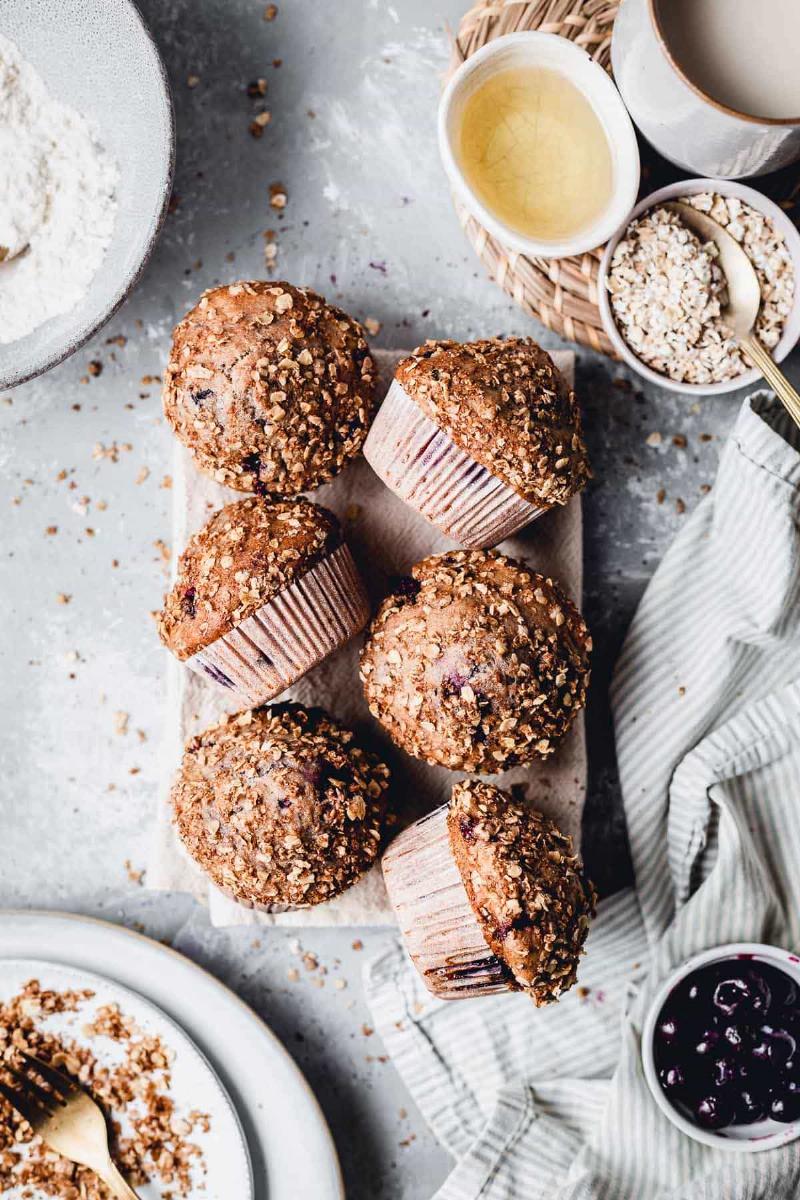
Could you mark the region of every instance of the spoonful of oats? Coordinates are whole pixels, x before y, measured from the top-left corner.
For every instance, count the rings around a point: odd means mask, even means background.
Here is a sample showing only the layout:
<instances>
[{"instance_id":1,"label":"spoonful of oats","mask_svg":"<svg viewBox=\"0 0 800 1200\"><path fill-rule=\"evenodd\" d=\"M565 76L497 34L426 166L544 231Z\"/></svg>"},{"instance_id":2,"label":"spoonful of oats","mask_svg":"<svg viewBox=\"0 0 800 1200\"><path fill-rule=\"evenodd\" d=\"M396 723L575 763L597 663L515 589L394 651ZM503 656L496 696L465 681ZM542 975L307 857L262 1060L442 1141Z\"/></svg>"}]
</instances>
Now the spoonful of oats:
<instances>
[{"instance_id":1,"label":"spoonful of oats","mask_svg":"<svg viewBox=\"0 0 800 1200\"><path fill-rule=\"evenodd\" d=\"M680 201L666 203L663 207L681 219L685 225L706 242L714 242L718 252L718 264L724 274L727 288L720 312L720 319L729 329L743 351L773 389L796 424L800 427L800 396L786 378L761 340L756 335L755 328L762 300L761 286L753 264L739 242L715 219L691 205Z\"/></svg>"}]
</instances>

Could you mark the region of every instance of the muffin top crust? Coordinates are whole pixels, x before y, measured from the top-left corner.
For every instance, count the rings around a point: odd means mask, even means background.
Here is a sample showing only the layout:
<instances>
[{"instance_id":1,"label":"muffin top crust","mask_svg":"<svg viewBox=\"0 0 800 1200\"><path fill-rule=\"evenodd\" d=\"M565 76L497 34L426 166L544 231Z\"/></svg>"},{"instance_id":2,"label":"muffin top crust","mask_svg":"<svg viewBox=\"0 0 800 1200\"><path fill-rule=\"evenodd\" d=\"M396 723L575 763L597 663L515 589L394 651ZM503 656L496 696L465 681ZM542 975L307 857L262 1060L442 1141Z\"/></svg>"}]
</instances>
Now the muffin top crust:
<instances>
[{"instance_id":1,"label":"muffin top crust","mask_svg":"<svg viewBox=\"0 0 800 1200\"><path fill-rule=\"evenodd\" d=\"M466 890L491 950L507 966L513 988L527 992L538 1007L557 999L576 982L577 967L596 904L596 895L592 884L585 878L580 858L574 854L572 841L549 819L529 805L485 782L466 780L454 786L447 819L450 842Z\"/></svg>"},{"instance_id":2,"label":"muffin top crust","mask_svg":"<svg viewBox=\"0 0 800 1200\"><path fill-rule=\"evenodd\" d=\"M220 722L189 741L171 795L177 830L187 851L218 887L250 906L310 906L330 899L354 883L378 856L390 770L374 755L359 746L353 733L318 709L288 704L249 710Z\"/></svg>"},{"instance_id":3,"label":"muffin top crust","mask_svg":"<svg viewBox=\"0 0 800 1200\"><path fill-rule=\"evenodd\" d=\"M395 742L412 755L447 767L489 774L551 754L584 703L588 684L591 641L581 616L556 583L496 551L452 551L422 559L383 602L370 627L361 658L361 675L369 708Z\"/></svg>"},{"instance_id":4,"label":"muffin top crust","mask_svg":"<svg viewBox=\"0 0 800 1200\"><path fill-rule=\"evenodd\" d=\"M580 413L574 393L568 390L549 354L530 338L510 338L461 343L449 340L429 341L399 363L394 378L430 419L443 429L460 448L526 500L540 508L563 505L584 486L591 474L582 435Z\"/></svg>"},{"instance_id":5,"label":"muffin top crust","mask_svg":"<svg viewBox=\"0 0 800 1200\"><path fill-rule=\"evenodd\" d=\"M171 354L164 377L163 405L167 420L200 467L220 482L241 491L290 496L317 487L334 477L361 449L373 413L376 372L361 325L312 291L282 282L240 282L208 291L174 330Z\"/></svg>"},{"instance_id":6,"label":"muffin top crust","mask_svg":"<svg viewBox=\"0 0 800 1200\"><path fill-rule=\"evenodd\" d=\"M249 497L222 507L189 541L178 562L177 578L156 621L162 642L181 660L188 659L255 613L288 584L305 574L314 564L341 544L340 527L334 514L302 497L280 501Z\"/></svg>"}]
</instances>

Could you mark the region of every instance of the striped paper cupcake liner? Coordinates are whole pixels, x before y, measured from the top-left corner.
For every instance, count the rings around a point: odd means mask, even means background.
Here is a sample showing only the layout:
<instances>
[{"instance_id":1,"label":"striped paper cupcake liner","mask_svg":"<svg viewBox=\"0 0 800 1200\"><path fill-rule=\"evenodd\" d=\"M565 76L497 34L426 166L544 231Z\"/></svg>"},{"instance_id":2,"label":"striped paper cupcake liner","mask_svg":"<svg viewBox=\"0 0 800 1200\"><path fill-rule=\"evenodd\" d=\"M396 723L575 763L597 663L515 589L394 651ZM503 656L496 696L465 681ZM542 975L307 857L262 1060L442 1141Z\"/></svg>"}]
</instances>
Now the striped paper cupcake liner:
<instances>
[{"instance_id":1,"label":"striped paper cupcake liner","mask_svg":"<svg viewBox=\"0 0 800 1200\"><path fill-rule=\"evenodd\" d=\"M531 504L456 445L449 436L428 418L397 381L393 381L364 444L364 456L383 482L402 499L459 544L469 549L492 548L547 511Z\"/></svg>"},{"instance_id":2,"label":"striped paper cupcake liner","mask_svg":"<svg viewBox=\"0 0 800 1200\"><path fill-rule=\"evenodd\" d=\"M383 873L390 901L395 911L407 950L429 991L440 999L457 999L509 991L508 971L488 945L465 888L451 848L447 819L448 806L444 805L405 830L391 843L382 860Z\"/></svg>"},{"instance_id":3,"label":"striped paper cupcake liner","mask_svg":"<svg viewBox=\"0 0 800 1200\"><path fill-rule=\"evenodd\" d=\"M323 558L302 576L283 589L255 613L186 661L191 669L226 689L235 701L247 708L271 701L364 628L371 616L368 598L349 548L342 545Z\"/></svg>"}]
</instances>

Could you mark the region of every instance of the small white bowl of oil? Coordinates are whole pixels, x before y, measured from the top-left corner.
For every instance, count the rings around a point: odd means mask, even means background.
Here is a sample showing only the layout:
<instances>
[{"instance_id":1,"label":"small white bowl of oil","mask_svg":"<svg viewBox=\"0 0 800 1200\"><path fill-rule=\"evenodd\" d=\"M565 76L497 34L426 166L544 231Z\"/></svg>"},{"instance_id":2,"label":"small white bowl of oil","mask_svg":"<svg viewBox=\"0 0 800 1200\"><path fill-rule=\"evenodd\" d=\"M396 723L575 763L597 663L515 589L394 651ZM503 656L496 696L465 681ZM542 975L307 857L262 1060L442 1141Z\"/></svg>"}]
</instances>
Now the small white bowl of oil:
<instances>
[{"instance_id":1,"label":"small white bowl of oil","mask_svg":"<svg viewBox=\"0 0 800 1200\"><path fill-rule=\"evenodd\" d=\"M536 32L507 34L485 45L458 68L444 90L439 107L438 136L442 161L454 192L473 216L507 248L537 257L554 258L590 251L608 240L636 203L641 173L636 133L620 96L609 75L580 47L561 36Z\"/></svg>"}]
</instances>

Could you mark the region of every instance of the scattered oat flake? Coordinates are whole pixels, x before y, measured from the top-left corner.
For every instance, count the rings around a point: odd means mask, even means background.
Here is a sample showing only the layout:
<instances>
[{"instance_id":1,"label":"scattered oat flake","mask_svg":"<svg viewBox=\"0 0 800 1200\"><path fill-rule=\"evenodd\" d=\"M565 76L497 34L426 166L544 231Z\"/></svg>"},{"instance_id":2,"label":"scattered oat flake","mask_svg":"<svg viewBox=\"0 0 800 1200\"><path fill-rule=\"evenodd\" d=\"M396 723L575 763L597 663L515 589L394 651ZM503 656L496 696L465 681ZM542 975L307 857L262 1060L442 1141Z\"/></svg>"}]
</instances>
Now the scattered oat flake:
<instances>
[{"instance_id":1,"label":"scattered oat flake","mask_svg":"<svg viewBox=\"0 0 800 1200\"><path fill-rule=\"evenodd\" d=\"M187 86L191 89L196 88L200 82L200 76L196 74L189 74L187 78Z\"/></svg>"},{"instance_id":2,"label":"scattered oat flake","mask_svg":"<svg viewBox=\"0 0 800 1200\"><path fill-rule=\"evenodd\" d=\"M139 471L136 478L135 483L139 485L146 481L150 474L150 469L146 466L142 466Z\"/></svg>"},{"instance_id":3,"label":"scattered oat flake","mask_svg":"<svg viewBox=\"0 0 800 1200\"><path fill-rule=\"evenodd\" d=\"M662 434L657 431L652 431L646 439L646 444L651 447L656 447L662 444Z\"/></svg>"},{"instance_id":4,"label":"scattered oat flake","mask_svg":"<svg viewBox=\"0 0 800 1200\"><path fill-rule=\"evenodd\" d=\"M287 970L287 979L291 982L296 982L299 980L300 976L298 969L294 967L292 967Z\"/></svg>"},{"instance_id":5,"label":"scattered oat flake","mask_svg":"<svg viewBox=\"0 0 800 1200\"><path fill-rule=\"evenodd\" d=\"M171 556L171 552L169 546L161 539L156 539L153 544L154 546L159 552L161 558L164 563L169 563Z\"/></svg>"},{"instance_id":6,"label":"scattered oat flake","mask_svg":"<svg viewBox=\"0 0 800 1200\"><path fill-rule=\"evenodd\" d=\"M129 715L127 712L119 710L114 713L114 732L119 735L125 735L128 731Z\"/></svg>"},{"instance_id":7,"label":"scattered oat flake","mask_svg":"<svg viewBox=\"0 0 800 1200\"><path fill-rule=\"evenodd\" d=\"M365 330L372 336L377 336L382 328L382 323L374 317L367 317L364 321Z\"/></svg>"},{"instance_id":8,"label":"scattered oat flake","mask_svg":"<svg viewBox=\"0 0 800 1200\"><path fill-rule=\"evenodd\" d=\"M270 205L274 208L280 210L286 207L288 200L288 196L284 186L280 183L272 183L269 190L270 196Z\"/></svg>"},{"instance_id":9,"label":"scattered oat flake","mask_svg":"<svg viewBox=\"0 0 800 1200\"><path fill-rule=\"evenodd\" d=\"M686 504L681 498L677 498L675 502L675 508L678 515L683 515L686 511Z\"/></svg>"}]
</instances>

